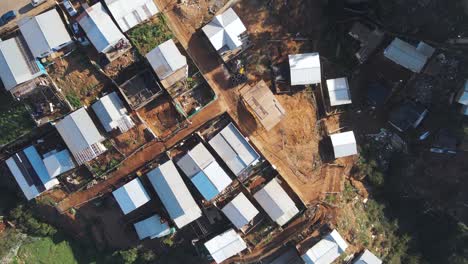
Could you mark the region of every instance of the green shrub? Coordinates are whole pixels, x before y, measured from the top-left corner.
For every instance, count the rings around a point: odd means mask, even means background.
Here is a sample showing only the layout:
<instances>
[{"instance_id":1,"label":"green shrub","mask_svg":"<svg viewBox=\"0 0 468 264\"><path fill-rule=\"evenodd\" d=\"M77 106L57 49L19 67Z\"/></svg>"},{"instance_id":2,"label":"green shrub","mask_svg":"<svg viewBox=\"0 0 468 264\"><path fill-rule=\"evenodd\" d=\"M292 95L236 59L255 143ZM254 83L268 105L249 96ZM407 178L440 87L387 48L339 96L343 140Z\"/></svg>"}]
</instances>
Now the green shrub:
<instances>
[{"instance_id":1,"label":"green shrub","mask_svg":"<svg viewBox=\"0 0 468 264\"><path fill-rule=\"evenodd\" d=\"M82 106L82 104L79 98L76 94L70 94L66 95L66 97L67 100L73 107L78 108Z\"/></svg>"},{"instance_id":2,"label":"green shrub","mask_svg":"<svg viewBox=\"0 0 468 264\"><path fill-rule=\"evenodd\" d=\"M18 205L17 207L13 209L10 213L10 218L17 223L17 228L24 231L28 234L35 236L42 236L42 237L55 235L57 231L55 228L48 224L40 221L35 218L34 217L31 212L28 208L22 205Z\"/></svg>"}]
</instances>

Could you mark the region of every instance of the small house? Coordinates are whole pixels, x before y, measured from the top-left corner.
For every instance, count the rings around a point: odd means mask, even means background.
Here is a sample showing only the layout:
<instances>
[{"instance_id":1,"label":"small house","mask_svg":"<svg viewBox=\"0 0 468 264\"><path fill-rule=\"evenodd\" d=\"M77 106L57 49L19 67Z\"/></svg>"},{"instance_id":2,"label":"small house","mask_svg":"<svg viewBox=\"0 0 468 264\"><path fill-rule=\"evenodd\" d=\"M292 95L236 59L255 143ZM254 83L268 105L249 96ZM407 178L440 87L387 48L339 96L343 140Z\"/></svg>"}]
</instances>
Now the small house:
<instances>
[{"instance_id":1,"label":"small house","mask_svg":"<svg viewBox=\"0 0 468 264\"><path fill-rule=\"evenodd\" d=\"M110 132L117 128L121 134L129 130L135 126L133 121L128 114L128 112L116 92L113 92L109 94L102 97L96 102L92 106L92 108L96 114L101 123L107 132Z\"/></svg>"},{"instance_id":2,"label":"small house","mask_svg":"<svg viewBox=\"0 0 468 264\"><path fill-rule=\"evenodd\" d=\"M71 170L75 168L75 164L68 150L65 149L57 152L55 149L53 152L47 153L44 156L43 163L44 161L45 166L50 177L56 177Z\"/></svg>"},{"instance_id":3,"label":"small house","mask_svg":"<svg viewBox=\"0 0 468 264\"><path fill-rule=\"evenodd\" d=\"M229 8L223 13L214 17L213 20L203 27L202 29L204 33L208 38L210 42L217 52L222 55L227 52L231 52L239 48L243 45L243 40L242 36L247 30L245 26L233 9Z\"/></svg>"},{"instance_id":4,"label":"small house","mask_svg":"<svg viewBox=\"0 0 468 264\"><path fill-rule=\"evenodd\" d=\"M211 139L210 138L209 143L213 149L214 149L223 160L229 168L235 175L239 177L247 168L254 164L258 161L260 157L259 155L248 142L246 139L234 125L233 123L230 123Z\"/></svg>"},{"instance_id":5,"label":"small house","mask_svg":"<svg viewBox=\"0 0 468 264\"><path fill-rule=\"evenodd\" d=\"M178 82L186 79L188 75L188 66L186 57L181 54L174 41L170 39L161 44L149 52L146 56L151 66L163 85L166 89L172 86Z\"/></svg>"},{"instance_id":6,"label":"small house","mask_svg":"<svg viewBox=\"0 0 468 264\"><path fill-rule=\"evenodd\" d=\"M114 191L113 190L113 195L125 215L135 210L150 201L150 197L143 186L139 178L136 178L121 187Z\"/></svg>"},{"instance_id":7,"label":"small house","mask_svg":"<svg viewBox=\"0 0 468 264\"><path fill-rule=\"evenodd\" d=\"M349 85L348 80L345 76L344 78L330 79L326 81L331 106L336 106L350 104L352 103Z\"/></svg>"},{"instance_id":8,"label":"small house","mask_svg":"<svg viewBox=\"0 0 468 264\"><path fill-rule=\"evenodd\" d=\"M169 160L157 168L150 171L147 175L156 192L169 214L169 215L179 229L194 221L202 216L201 210L193 198L179 173L176 168L172 160Z\"/></svg>"},{"instance_id":9,"label":"small house","mask_svg":"<svg viewBox=\"0 0 468 264\"><path fill-rule=\"evenodd\" d=\"M255 207L243 193L241 193L238 195L222 208L222 211L238 230L240 230L244 232L244 228L254 219L254 217L258 215L259 211Z\"/></svg>"},{"instance_id":10,"label":"small house","mask_svg":"<svg viewBox=\"0 0 468 264\"><path fill-rule=\"evenodd\" d=\"M265 128L268 131L277 125L282 119L285 115L285 110L276 98L270 89L262 79L261 81L254 86L246 85L240 90L240 94L243 101L253 113L255 116Z\"/></svg>"},{"instance_id":11,"label":"small house","mask_svg":"<svg viewBox=\"0 0 468 264\"><path fill-rule=\"evenodd\" d=\"M34 146L29 146L6 160L6 164L26 198L29 200L33 199L40 195L43 191L49 190L59 184L59 182L54 176L50 176L41 157Z\"/></svg>"},{"instance_id":12,"label":"small house","mask_svg":"<svg viewBox=\"0 0 468 264\"><path fill-rule=\"evenodd\" d=\"M29 85L33 79L42 75L46 72L39 63L34 58L30 53L26 44L18 37L7 39L8 40L0 40L0 77L5 88L9 92L13 95L20 95L28 92L36 86L34 85Z\"/></svg>"},{"instance_id":13,"label":"small house","mask_svg":"<svg viewBox=\"0 0 468 264\"><path fill-rule=\"evenodd\" d=\"M143 240L147 238L153 239L156 238L160 238L171 234L174 230L169 227L168 223L163 221L159 215L155 214L155 215L140 221L134 224L135 229L140 240Z\"/></svg>"},{"instance_id":14,"label":"small house","mask_svg":"<svg viewBox=\"0 0 468 264\"><path fill-rule=\"evenodd\" d=\"M413 102L409 100L404 102L395 108L390 114L389 119L389 123L400 132L404 132L411 128L415 128L419 126L419 125L425 117L429 111L425 107L418 103Z\"/></svg>"},{"instance_id":15,"label":"small house","mask_svg":"<svg viewBox=\"0 0 468 264\"><path fill-rule=\"evenodd\" d=\"M216 263L220 263L229 258L235 255L240 253L247 248L245 241L232 229L231 229L215 237L208 241L204 244L206 248L215 261Z\"/></svg>"},{"instance_id":16,"label":"small house","mask_svg":"<svg viewBox=\"0 0 468 264\"><path fill-rule=\"evenodd\" d=\"M196 187L205 199L209 201L213 199L227 187L231 184L232 180L220 166L212 155L202 143L199 143L178 161L177 164Z\"/></svg>"},{"instance_id":17,"label":"small house","mask_svg":"<svg viewBox=\"0 0 468 264\"><path fill-rule=\"evenodd\" d=\"M67 31L63 22L55 8L45 12L34 17L28 17L21 19L18 23L19 29L34 57L37 58L41 58L46 57L55 52L73 43L72 39Z\"/></svg>"},{"instance_id":18,"label":"small house","mask_svg":"<svg viewBox=\"0 0 468 264\"><path fill-rule=\"evenodd\" d=\"M357 146L355 138L353 131L349 131L347 132L339 133L331 135L330 136L333 147L334 153L335 158L337 158L349 156L357 154Z\"/></svg>"},{"instance_id":19,"label":"small house","mask_svg":"<svg viewBox=\"0 0 468 264\"><path fill-rule=\"evenodd\" d=\"M89 39L99 53L106 53L114 49L116 45L120 42L129 42L114 23L111 18L106 11L103 5L99 2L98 2L92 6L87 8L77 19L78 22L83 29Z\"/></svg>"},{"instance_id":20,"label":"small house","mask_svg":"<svg viewBox=\"0 0 468 264\"><path fill-rule=\"evenodd\" d=\"M302 255L302 259L304 260L305 264L331 264L339 257L343 254L348 246L346 242L336 230L333 230L331 233L321 240L306 252L306 253Z\"/></svg>"},{"instance_id":21,"label":"small house","mask_svg":"<svg viewBox=\"0 0 468 264\"><path fill-rule=\"evenodd\" d=\"M433 54L435 51L435 49L423 42L420 42L417 47L414 46L396 37L386 49L385 48L384 55L385 57L407 69L417 73L421 72L428 60Z\"/></svg>"},{"instance_id":22,"label":"small house","mask_svg":"<svg viewBox=\"0 0 468 264\"><path fill-rule=\"evenodd\" d=\"M371 252L370 251L366 249L357 260L352 263L355 264L382 264L382 260L381 260Z\"/></svg>"},{"instance_id":23,"label":"small house","mask_svg":"<svg viewBox=\"0 0 468 264\"><path fill-rule=\"evenodd\" d=\"M273 221L275 221L279 226L283 226L299 213L299 210L296 206L294 202L289 196L279 183L277 178L275 178L265 185L261 190L254 194L254 197Z\"/></svg>"},{"instance_id":24,"label":"small house","mask_svg":"<svg viewBox=\"0 0 468 264\"><path fill-rule=\"evenodd\" d=\"M306 53L302 54L289 55L290 77L292 86L299 85L321 84L321 69L320 58L319 53Z\"/></svg>"},{"instance_id":25,"label":"small house","mask_svg":"<svg viewBox=\"0 0 468 264\"><path fill-rule=\"evenodd\" d=\"M114 18L122 31L126 32L132 28L143 22L147 20L159 12L153 0L104 0L111 14Z\"/></svg>"},{"instance_id":26,"label":"small house","mask_svg":"<svg viewBox=\"0 0 468 264\"><path fill-rule=\"evenodd\" d=\"M77 162L80 165L95 158L106 151L105 147L102 143L105 139L99 132L95 125L88 114L85 108L80 108L65 117L55 125L58 131L61 136Z\"/></svg>"}]
</instances>

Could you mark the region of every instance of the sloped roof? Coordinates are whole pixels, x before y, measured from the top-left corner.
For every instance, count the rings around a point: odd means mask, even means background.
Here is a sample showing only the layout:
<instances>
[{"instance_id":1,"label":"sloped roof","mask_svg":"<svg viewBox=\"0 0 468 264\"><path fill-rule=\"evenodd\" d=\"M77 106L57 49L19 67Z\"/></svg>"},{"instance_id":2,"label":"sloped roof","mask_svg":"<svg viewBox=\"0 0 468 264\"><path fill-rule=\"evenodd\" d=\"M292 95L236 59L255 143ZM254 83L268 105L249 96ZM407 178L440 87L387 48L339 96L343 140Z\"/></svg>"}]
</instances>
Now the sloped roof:
<instances>
[{"instance_id":1,"label":"sloped roof","mask_svg":"<svg viewBox=\"0 0 468 264\"><path fill-rule=\"evenodd\" d=\"M104 0L110 12L114 18L117 22L121 30L125 32L151 17L160 11L152 0Z\"/></svg>"},{"instance_id":2,"label":"sloped roof","mask_svg":"<svg viewBox=\"0 0 468 264\"><path fill-rule=\"evenodd\" d=\"M191 180L206 200L210 200L225 189L232 181L231 179L219 165L211 154L202 143L199 143L176 163Z\"/></svg>"},{"instance_id":3,"label":"sloped roof","mask_svg":"<svg viewBox=\"0 0 468 264\"><path fill-rule=\"evenodd\" d=\"M224 128L215 136L208 142L218 154L224 161L234 174L238 176L242 172L251 165L257 161L260 157L259 155L247 141L238 130L232 122Z\"/></svg>"},{"instance_id":4,"label":"sloped roof","mask_svg":"<svg viewBox=\"0 0 468 264\"><path fill-rule=\"evenodd\" d=\"M457 96L457 102L464 105L468 105L468 80L466 80L463 87L459 92Z\"/></svg>"},{"instance_id":5,"label":"sloped roof","mask_svg":"<svg viewBox=\"0 0 468 264\"><path fill-rule=\"evenodd\" d=\"M238 229L240 229L249 223L259 212L243 193L238 194L232 201L225 205L222 209L223 212L227 217L234 225Z\"/></svg>"},{"instance_id":6,"label":"sloped roof","mask_svg":"<svg viewBox=\"0 0 468 264\"><path fill-rule=\"evenodd\" d=\"M19 38L12 38L7 40L1 41L0 39L0 77L3 83L6 90L9 91L18 85L25 82L29 81L33 79L41 74L37 67L30 67L28 64L29 60L30 59L24 56L28 56L22 52L19 46Z\"/></svg>"},{"instance_id":7,"label":"sloped roof","mask_svg":"<svg viewBox=\"0 0 468 264\"><path fill-rule=\"evenodd\" d=\"M307 53L303 54L288 55L289 59L291 81L291 85L301 85L316 84L321 83L321 69L320 58L319 53Z\"/></svg>"},{"instance_id":8,"label":"sloped roof","mask_svg":"<svg viewBox=\"0 0 468 264\"><path fill-rule=\"evenodd\" d=\"M282 226L290 220L299 213L299 211L292 199L288 195L285 191L280 185L276 178L274 178L259 191L253 195L254 197L270 217L274 221L279 225Z\"/></svg>"},{"instance_id":9,"label":"sloped roof","mask_svg":"<svg viewBox=\"0 0 468 264\"><path fill-rule=\"evenodd\" d=\"M120 39L124 39L125 37L120 31L114 23L100 2L98 2L84 11L77 19L80 25L83 29L90 40L98 52L106 52L109 48L117 43Z\"/></svg>"},{"instance_id":10,"label":"sloped roof","mask_svg":"<svg viewBox=\"0 0 468 264\"><path fill-rule=\"evenodd\" d=\"M68 115L56 124L56 128L75 158L79 165L94 158L106 150L104 147L99 145L104 139L97 129L90 117L84 108L81 108ZM98 146L94 146L96 143Z\"/></svg>"},{"instance_id":11,"label":"sloped roof","mask_svg":"<svg viewBox=\"0 0 468 264\"><path fill-rule=\"evenodd\" d=\"M371 252L370 251L366 249L362 255L353 263L356 264L381 264L382 262L382 260L381 260Z\"/></svg>"},{"instance_id":12,"label":"sloped roof","mask_svg":"<svg viewBox=\"0 0 468 264\"><path fill-rule=\"evenodd\" d=\"M334 150L335 158L338 158L357 154L357 146L355 138L353 131L347 131L349 132L345 132L331 135L330 136Z\"/></svg>"},{"instance_id":13,"label":"sloped roof","mask_svg":"<svg viewBox=\"0 0 468 264\"><path fill-rule=\"evenodd\" d=\"M428 60L428 56L426 56L428 48L423 45L419 50L412 45L396 37L384 51L384 56L396 63L416 73L420 72Z\"/></svg>"},{"instance_id":14,"label":"sloped roof","mask_svg":"<svg viewBox=\"0 0 468 264\"><path fill-rule=\"evenodd\" d=\"M124 214L127 214L131 212L150 201L150 198L142 184L139 178L136 178L121 187L114 191L113 190L113 195L118 203Z\"/></svg>"},{"instance_id":15,"label":"sloped roof","mask_svg":"<svg viewBox=\"0 0 468 264\"><path fill-rule=\"evenodd\" d=\"M343 105L352 103L351 97L349 89L348 79L345 76L344 78L330 79L326 81L329 95L330 101L331 106Z\"/></svg>"},{"instance_id":16,"label":"sloped roof","mask_svg":"<svg viewBox=\"0 0 468 264\"><path fill-rule=\"evenodd\" d=\"M126 132L135 125L127 114L127 110L115 91L109 94L102 97L96 102L92 106L94 111L107 132L110 132L114 129L118 128L122 132Z\"/></svg>"},{"instance_id":17,"label":"sloped roof","mask_svg":"<svg viewBox=\"0 0 468 264\"><path fill-rule=\"evenodd\" d=\"M321 240L305 253L302 257L306 264L330 264L338 258L345 251L348 246L346 242L335 229L331 233Z\"/></svg>"},{"instance_id":18,"label":"sloped roof","mask_svg":"<svg viewBox=\"0 0 468 264\"><path fill-rule=\"evenodd\" d=\"M150 217L138 222L134 224L135 229L140 240L142 240L149 237L150 239L159 238L170 234L171 232L169 225L166 222L162 223L159 215L154 215Z\"/></svg>"},{"instance_id":19,"label":"sloped roof","mask_svg":"<svg viewBox=\"0 0 468 264\"><path fill-rule=\"evenodd\" d=\"M254 86L247 85L243 87L240 91L241 96L244 101L252 110L255 115L260 121L267 131L271 130L275 126L280 122L285 115L285 111L281 104L280 104L271 90L266 84L263 79Z\"/></svg>"},{"instance_id":20,"label":"sloped roof","mask_svg":"<svg viewBox=\"0 0 468 264\"><path fill-rule=\"evenodd\" d=\"M220 263L229 258L241 252L247 248L247 246L243 239L232 229L231 229L215 237L208 241L204 244L207 249L210 253L210 254L216 262L216 263Z\"/></svg>"},{"instance_id":21,"label":"sloped roof","mask_svg":"<svg viewBox=\"0 0 468 264\"><path fill-rule=\"evenodd\" d=\"M76 167L72 159L68 150L64 149L64 150L52 154L43 159L45 166L50 177L55 177L72 169Z\"/></svg>"},{"instance_id":22,"label":"sloped roof","mask_svg":"<svg viewBox=\"0 0 468 264\"><path fill-rule=\"evenodd\" d=\"M161 80L166 78L178 70L184 67L187 67L187 61L186 57L182 55L176 45L172 39L171 39L164 42L149 52L146 56L152 67L154 71Z\"/></svg>"},{"instance_id":23,"label":"sloped roof","mask_svg":"<svg viewBox=\"0 0 468 264\"><path fill-rule=\"evenodd\" d=\"M205 34L209 39L214 48L218 51L222 48L226 46L231 50L232 50L241 46L242 42L239 36L247 30L245 26L232 8L229 8L223 13L214 17L212 21L205 25L202 29Z\"/></svg>"},{"instance_id":24,"label":"sloped roof","mask_svg":"<svg viewBox=\"0 0 468 264\"><path fill-rule=\"evenodd\" d=\"M19 28L31 51L34 57L39 58L45 56L53 50L64 44L72 41L58 13L54 8L48 11L31 18L26 18L18 22Z\"/></svg>"},{"instance_id":25,"label":"sloped roof","mask_svg":"<svg viewBox=\"0 0 468 264\"><path fill-rule=\"evenodd\" d=\"M169 214L179 229L202 216L202 212L191 195L176 168L172 160L170 160L154 169L147 174L150 181Z\"/></svg>"}]
</instances>

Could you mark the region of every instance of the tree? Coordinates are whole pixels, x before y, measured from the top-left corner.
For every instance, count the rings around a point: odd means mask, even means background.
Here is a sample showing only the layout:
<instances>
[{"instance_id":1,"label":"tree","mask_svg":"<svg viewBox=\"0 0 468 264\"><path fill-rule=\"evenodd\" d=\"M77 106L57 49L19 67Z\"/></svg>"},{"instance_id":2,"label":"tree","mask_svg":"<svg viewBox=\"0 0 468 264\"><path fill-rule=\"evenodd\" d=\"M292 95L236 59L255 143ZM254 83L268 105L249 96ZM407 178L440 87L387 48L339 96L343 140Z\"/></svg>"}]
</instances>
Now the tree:
<instances>
[{"instance_id":1,"label":"tree","mask_svg":"<svg viewBox=\"0 0 468 264\"><path fill-rule=\"evenodd\" d=\"M116 255L118 255L123 263L126 264L131 264L135 263L138 258L138 249L136 248L130 248L132 249L118 251Z\"/></svg>"}]
</instances>

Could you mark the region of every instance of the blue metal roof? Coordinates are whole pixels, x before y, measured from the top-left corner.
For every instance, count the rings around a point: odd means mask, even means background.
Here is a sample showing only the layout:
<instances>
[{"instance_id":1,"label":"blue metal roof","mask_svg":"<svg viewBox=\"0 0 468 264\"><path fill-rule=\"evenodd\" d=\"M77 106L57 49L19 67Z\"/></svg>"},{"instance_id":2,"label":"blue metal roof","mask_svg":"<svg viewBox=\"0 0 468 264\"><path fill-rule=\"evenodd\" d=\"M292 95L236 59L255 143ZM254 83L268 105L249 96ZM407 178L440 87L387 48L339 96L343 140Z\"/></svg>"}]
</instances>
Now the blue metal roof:
<instances>
[{"instance_id":1,"label":"blue metal roof","mask_svg":"<svg viewBox=\"0 0 468 264\"><path fill-rule=\"evenodd\" d=\"M191 179L192 183L193 183L203 196L208 201L215 197L219 192L216 188L214 184L210 181L206 174L202 171L201 171L194 175Z\"/></svg>"},{"instance_id":2,"label":"blue metal roof","mask_svg":"<svg viewBox=\"0 0 468 264\"><path fill-rule=\"evenodd\" d=\"M45 166L42 159L37 151L34 146L30 146L23 151L27 157L31 164L34 170L37 174L41 180L43 184L46 184L50 179L49 175Z\"/></svg>"}]
</instances>

